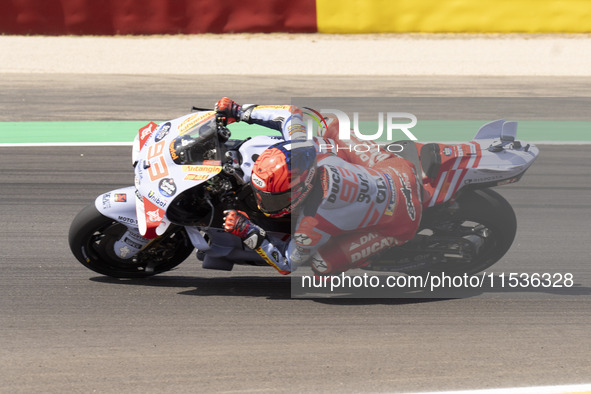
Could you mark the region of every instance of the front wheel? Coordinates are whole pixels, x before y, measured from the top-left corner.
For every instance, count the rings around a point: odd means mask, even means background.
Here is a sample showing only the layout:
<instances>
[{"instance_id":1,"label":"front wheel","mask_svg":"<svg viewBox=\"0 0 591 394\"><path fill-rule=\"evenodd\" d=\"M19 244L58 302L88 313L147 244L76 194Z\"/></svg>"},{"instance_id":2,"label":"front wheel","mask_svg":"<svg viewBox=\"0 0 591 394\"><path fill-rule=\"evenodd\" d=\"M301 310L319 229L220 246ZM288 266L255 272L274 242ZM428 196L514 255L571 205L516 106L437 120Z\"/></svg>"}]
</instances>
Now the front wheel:
<instances>
[{"instance_id":1,"label":"front wheel","mask_svg":"<svg viewBox=\"0 0 591 394\"><path fill-rule=\"evenodd\" d=\"M191 253L194 248L184 228L180 227L173 227L160 237L153 240L133 258L127 259L120 259L113 251L113 245L127 229L124 225L103 215L91 204L85 208L74 218L69 231L69 244L72 252L79 262L91 270L100 274L120 278L140 278L147 277L170 270L182 263Z\"/></svg>"}]
</instances>

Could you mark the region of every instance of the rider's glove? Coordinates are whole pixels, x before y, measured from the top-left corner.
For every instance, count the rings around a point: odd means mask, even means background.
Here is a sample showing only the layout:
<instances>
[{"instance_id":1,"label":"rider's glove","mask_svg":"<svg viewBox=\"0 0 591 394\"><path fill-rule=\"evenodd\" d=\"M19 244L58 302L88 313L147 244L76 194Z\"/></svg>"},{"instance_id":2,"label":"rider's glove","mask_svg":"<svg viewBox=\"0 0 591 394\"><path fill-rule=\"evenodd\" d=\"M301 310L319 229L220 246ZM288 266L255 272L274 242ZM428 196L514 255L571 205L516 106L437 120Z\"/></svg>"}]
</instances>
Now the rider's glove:
<instances>
[{"instance_id":1,"label":"rider's glove","mask_svg":"<svg viewBox=\"0 0 591 394\"><path fill-rule=\"evenodd\" d=\"M224 219L224 230L241 238L245 246L253 250L261 246L262 243L265 238L266 234L264 230L252 222L250 220L247 214L241 211L233 210L224 211L225 216Z\"/></svg>"},{"instance_id":2,"label":"rider's glove","mask_svg":"<svg viewBox=\"0 0 591 394\"><path fill-rule=\"evenodd\" d=\"M240 121L241 110L241 106L232 100L226 97L224 97L217 102L215 106L216 115L219 120L225 125Z\"/></svg>"}]
</instances>

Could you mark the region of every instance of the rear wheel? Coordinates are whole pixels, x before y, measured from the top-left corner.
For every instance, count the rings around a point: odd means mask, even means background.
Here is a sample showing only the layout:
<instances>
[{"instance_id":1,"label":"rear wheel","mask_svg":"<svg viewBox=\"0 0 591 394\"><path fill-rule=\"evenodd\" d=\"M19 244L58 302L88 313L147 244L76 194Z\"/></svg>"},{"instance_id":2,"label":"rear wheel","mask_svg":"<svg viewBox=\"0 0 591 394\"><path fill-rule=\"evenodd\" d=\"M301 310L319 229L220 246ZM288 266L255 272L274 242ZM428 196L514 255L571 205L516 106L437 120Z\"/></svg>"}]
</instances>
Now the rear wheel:
<instances>
[{"instance_id":1,"label":"rear wheel","mask_svg":"<svg viewBox=\"0 0 591 394\"><path fill-rule=\"evenodd\" d=\"M113 245L127 230L126 226L101 214L93 203L82 210L74 219L70 227L69 236L69 244L72 252L79 262L91 270L104 275L120 278L138 278L147 277L173 269L187 258L194 249L186 232L183 227L172 227L162 236L151 241L145 248L132 258L128 259L121 259L114 253Z\"/></svg>"},{"instance_id":2,"label":"rear wheel","mask_svg":"<svg viewBox=\"0 0 591 394\"><path fill-rule=\"evenodd\" d=\"M378 266L387 264L391 269L409 274L418 275L435 274L444 272L448 275L474 274L482 271L499 261L509 249L515 239L517 224L515 214L509 203L499 194L489 189L465 192L452 206L436 212L426 212L420 231L415 238L404 246L391 250L386 263L384 256L377 262Z\"/></svg>"}]
</instances>

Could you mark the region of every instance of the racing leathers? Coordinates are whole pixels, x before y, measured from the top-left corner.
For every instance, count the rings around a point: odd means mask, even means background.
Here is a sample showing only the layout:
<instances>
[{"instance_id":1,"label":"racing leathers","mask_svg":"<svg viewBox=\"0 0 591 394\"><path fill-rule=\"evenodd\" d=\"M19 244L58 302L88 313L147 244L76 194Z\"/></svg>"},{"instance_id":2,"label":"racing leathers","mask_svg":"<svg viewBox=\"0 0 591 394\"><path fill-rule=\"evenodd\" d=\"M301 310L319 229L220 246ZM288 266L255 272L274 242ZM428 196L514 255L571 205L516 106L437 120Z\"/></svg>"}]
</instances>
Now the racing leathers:
<instances>
[{"instance_id":1,"label":"racing leathers","mask_svg":"<svg viewBox=\"0 0 591 394\"><path fill-rule=\"evenodd\" d=\"M288 274L301 264L309 262L316 273L322 275L330 275L365 265L370 257L390 247L402 244L414 237L420 223L422 210L420 179L411 163L371 141L362 141L355 138L346 141L338 140L338 126L336 118L328 118L321 136L312 138L317 152L317 173L312 191L300 209L292 214L293 226L291 240L286 243L271 237L246 217L242 217L241 231L233 231L232 223L237 221L233 210L232 220L226 220L226 231L237 234L269 264L283 274ZM306 139L306 131L300 109L289 106L246 106L238 119L281 131L285 140Z\"/></svg>"}]
</instances>

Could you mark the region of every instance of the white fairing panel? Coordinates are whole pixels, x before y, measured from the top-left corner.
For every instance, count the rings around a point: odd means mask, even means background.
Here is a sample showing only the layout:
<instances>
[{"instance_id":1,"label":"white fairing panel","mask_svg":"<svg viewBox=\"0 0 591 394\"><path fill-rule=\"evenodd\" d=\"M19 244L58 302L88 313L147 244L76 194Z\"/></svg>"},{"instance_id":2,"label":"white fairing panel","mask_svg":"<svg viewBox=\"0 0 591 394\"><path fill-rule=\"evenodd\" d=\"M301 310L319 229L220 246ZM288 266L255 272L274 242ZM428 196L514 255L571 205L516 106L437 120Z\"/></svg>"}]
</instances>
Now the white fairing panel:
<instances>
[{"instance_id":1,"label":"white fairing panel","mask_svg":"<svg viewBox=\"0 0 591 394\"><path fill-rule=\"evenodd\" d=\"M187 114L179 118L164 122L155 127L151 133L140 138L139 150L134 153L137 164L135 168L135 185L138 191L137 209L138 225L141 234L149 239L162 235L171 223L166 216L166 210L174 199L183 192L200 184L217 175L222 169L220 160L216 160L196 165L182 165L175 162L176 155L174 141L179 136L188 136L201 126L214 121L215 112L210 111Z\"/></svg>"},{"instance_id":2,"label":"white fairing panel","mask_svg":"<svg viewBox=\"0 0 591 394\"><path fill-rule=\"evenodd\" d=\"M98 211L105 216L115 220L125 225L130 228L136 228L137 230L138 224L136 213L136 207L135 188L132 186L124 188L118 189L99 195L95 201L95 205Z\"/></svg>"},{"instance_id":3,"label":"white fairing panel","mask_svg":"<svg viewBox=\"0 0 591 394\"><path fill-rule=\"evenodd\" d=\"M474 140L488 139L492 139L499 138L502 132L503 125L505 122L504 118L499 120L493 121L486 124L481 127L474 138Z\"/></svg>"},{"instance_id":4,"label":"white fairing panel","mask_svg":"<svg viewBox=\"0 0 591 394\"><path fill-rule=\"evenodd\" d=\"M427 202L429 207L449 201L462 187L480 185L484 187L496 186L516 182L531 165L539 154L539 150L536 146L522 142L516 140L517 123L500 120L483 125L473 140L466 143L446 145L440 143L441 165L437 178L431 179L424 185L429 194Z\"/></svg>"},{"instance_id":5,"label":"white fairing panel","mask_svg":"<svg viewBox=\"0 0 591 394\"><path fill-rule=\"evenodd\" d=\"M498 152L492 152L487 149L496 142L492 140L487 143L484 141L478 141L481 147L482 156L476 168L470 168L464 179L464 184L477 183L485 183L514 177L522 173L529 168L538 155L540 150L535 146L530 145L526 151L523 147L519 148L514 148L512 144L504 146L504 149Z\"/></svg>"},{"instance_id":6,"label":"white fairing panel","mask_svg":"<svg viewBox=\"0 0 591 394\"><path fill-rule=\"evenodd\" d=\"M257 157L270 146L280 142L284 139L280 137L270 136L255 136L243 144L239 149L243 162L241 168L244 174L243 179L245 183L250 182L252 170Z\"/></svg>"}]
</instances>

